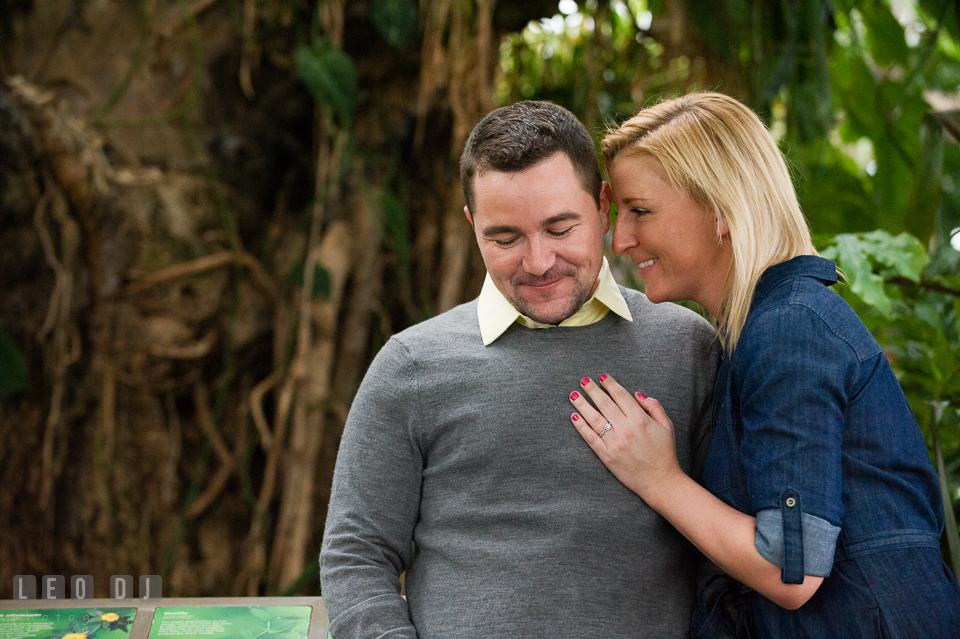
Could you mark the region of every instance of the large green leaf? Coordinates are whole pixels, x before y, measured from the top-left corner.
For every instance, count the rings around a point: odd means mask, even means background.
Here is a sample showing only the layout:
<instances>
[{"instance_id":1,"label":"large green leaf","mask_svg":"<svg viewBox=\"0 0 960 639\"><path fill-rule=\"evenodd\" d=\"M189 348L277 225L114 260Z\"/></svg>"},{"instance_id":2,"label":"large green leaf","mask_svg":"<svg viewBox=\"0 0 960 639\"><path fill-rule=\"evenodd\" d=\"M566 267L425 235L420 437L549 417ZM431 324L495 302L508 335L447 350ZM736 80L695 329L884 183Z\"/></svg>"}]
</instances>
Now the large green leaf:
<instances>
[{"instance_id":1,"label":"large green leaf","mask_svg":"<svg viewBox=\"0 0 960 639\"><path fill-rule=\"evenodd\" d=\"M890 315L891 305L890 301L883 289L883 278L873 272L868 253L863 250L863 245L855 234L840 234L835 239L835 247L824 250L822 254L827 258L835 260L845 273L850 284L851 291L886 316Z\"/></svg>"},{"instance_id":2,"label":"large green leaf","mask_svg":"<svg viewBox=\"0 0 960 639\"><path fill-rule=\"evenodd\" d=\"M898 63L903 64L909 59L909 49L905 38L904 29L894 16L886 3L874 0L861 13L866 29L865 35L872 56L875 63L883 67Z\"/></svg>"},{"instance_id":3,"label":"large green leaf","mask_svg":"<svg viewBox=\"0 0 960 639\"><path fill-rule=\"evenodd\" d=\"M851 234L840 234L835 237L833 246L829 246L822 251L823 256L836 260L847 276L852 292L886 316L891 314L891 301L884 289L884 275L878 271L886 271L890 274L904 277L919 283L922 269L930 260L922 244L912 235L905 233L894 236L885 231L878 230L869 233Z\"/></svg>"},{"instance_id":4,"label":"large green leaf","mask_svg":"<svg viewBox=\"0 0 960 639\"><path fill-rule=\"evenodd\" d=\"M302 46L296 51L295 62L298 75L316 100L329 109L345 123L350 121L354 110L356 91L356 81L353 60L346 54L322 38L318 38L311 47Z\"/></svg>"},{"instance_id":5,"label":"large green leaf","mask_svg":"<svg viewBox=\"0 0 960 639\"><path fill-rule=\"evenodd\" d=\"M0 398L29 389L29 381L26 363L22 351L14 339L7 331L4 326L0 323Z\"/></svg>"}]
</instances>

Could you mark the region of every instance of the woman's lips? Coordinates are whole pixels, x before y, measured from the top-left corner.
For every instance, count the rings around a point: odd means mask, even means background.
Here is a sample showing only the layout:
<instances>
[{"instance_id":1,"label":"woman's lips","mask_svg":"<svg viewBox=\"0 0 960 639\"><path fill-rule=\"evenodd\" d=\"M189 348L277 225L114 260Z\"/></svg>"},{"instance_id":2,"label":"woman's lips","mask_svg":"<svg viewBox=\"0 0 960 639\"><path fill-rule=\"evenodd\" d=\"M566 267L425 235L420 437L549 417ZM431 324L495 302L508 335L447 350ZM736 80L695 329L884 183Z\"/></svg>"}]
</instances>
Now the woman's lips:
<instances>
[{"instance_id":1,"label":"woman's lips","mask_svg":"<svg viewBox=\"0 0 960 639\"><path fill-rule=\"evenodd\" d=\"M646 269L656 264L660 260L657 258L653 258L639 263L638 266L641 273Z\"/></svg>"}]
</instances>

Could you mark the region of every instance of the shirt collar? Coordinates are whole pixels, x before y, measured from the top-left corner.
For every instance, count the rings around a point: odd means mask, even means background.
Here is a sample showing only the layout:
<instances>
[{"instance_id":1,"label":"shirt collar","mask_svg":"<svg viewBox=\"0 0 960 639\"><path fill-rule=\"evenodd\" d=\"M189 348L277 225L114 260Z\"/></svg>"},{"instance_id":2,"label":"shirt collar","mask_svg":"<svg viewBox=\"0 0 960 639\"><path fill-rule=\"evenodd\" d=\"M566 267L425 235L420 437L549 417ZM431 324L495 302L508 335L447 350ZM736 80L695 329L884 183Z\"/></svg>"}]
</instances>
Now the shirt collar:
<instances>
[{"instance_id":1,"label":"shirt collar","mask_svg":"<svg viewBox=\"0 0 960 639\"><path fill-rule=\"evenodd\" d=\"M801 255L769 267L761 274L755 289L753 304L757 304L778 284L786 279L803 276L813 277L824 282L828 286L835 284L838 280L836 265L833 261L815 255Z\"/></svg>"},{"instance_id":2,"label":"shirt collar","mask_svg":"<svg viewBox=\"0 0 960 639\"><path fill-rule=\"evenodd\" d=\"M539 323L524 316L512 306L495 285L488 273L485 278L478 301L477 312L482 339L485 346L490 344L503 334L517 320L532 328L548 328L553 326ZM600 320L609 310L629 321L633 321L632 315L609 267L606 257L604 257L598 279L598 286L592 297L574 314L557 325L562 326L585 325Z\"/></svg>"}]
</instances>

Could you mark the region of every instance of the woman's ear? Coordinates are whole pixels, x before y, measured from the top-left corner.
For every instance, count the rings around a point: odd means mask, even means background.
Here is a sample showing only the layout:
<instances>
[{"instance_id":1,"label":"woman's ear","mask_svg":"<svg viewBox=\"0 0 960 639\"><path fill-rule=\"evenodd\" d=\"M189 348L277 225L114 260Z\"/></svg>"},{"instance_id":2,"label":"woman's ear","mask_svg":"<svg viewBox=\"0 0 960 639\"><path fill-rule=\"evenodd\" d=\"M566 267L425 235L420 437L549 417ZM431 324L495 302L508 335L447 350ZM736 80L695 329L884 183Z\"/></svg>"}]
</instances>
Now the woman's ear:
<instances>
[{"instance_id":1,"label":"woman's ear","mask_svg":"<svg viewBox=\"0 0 960 639\"><path fill-rule=\"evenodd\" d=\"M600 199L600 211L602 227L602 234L604 235L609 231L611 224L611 205L613 197L611 188L608 182L604 181L601 186Z\"/></svg>"},{"instance_id":2,"label":"woman's ear","mask_svg":"<svg viewBox=\"0 0 960 639\"><path fill-rule=\"evenodd\" d=\"M717 218L717 228L718 238L722 238L728 235L729 231L728 224L725 218L721 216Z\"/></svg>"}]
</instances>

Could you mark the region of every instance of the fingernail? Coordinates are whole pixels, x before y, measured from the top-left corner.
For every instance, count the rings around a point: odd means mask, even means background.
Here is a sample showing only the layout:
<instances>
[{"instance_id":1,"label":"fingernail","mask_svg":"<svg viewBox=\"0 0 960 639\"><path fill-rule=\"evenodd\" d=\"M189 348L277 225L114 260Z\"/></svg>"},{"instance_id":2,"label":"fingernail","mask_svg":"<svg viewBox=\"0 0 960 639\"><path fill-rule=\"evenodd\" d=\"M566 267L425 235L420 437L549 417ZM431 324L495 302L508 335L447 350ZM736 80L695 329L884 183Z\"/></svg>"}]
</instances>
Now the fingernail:
<instances>
[{"instance_id":1,"label":"fingernail","mask_svg":"<svg viewBox=\"0 0 960 639\"><path fill-rule=\"evenodd\" d=\"M601 374L599 377L599 379L602 383L607 377L607 375L606 374Z\"/></svg>"},{"instance_id":2,"label":"fingernail","mask_svg":"<svg viewBox=\"0 0 960 639\"><path fill-rule=\"evenodd\" d=\"M580 397L579 393L575 392L572 392L570 395L570 399L573 400L575 400L579 398Z\"/></svg>"},{"instance_id":3,"label":"fingernail","mask_svg":"<svg viewBox=\"0 0 960 639\"><path fill-rule=\"evenodd\" d=\"M647 397L646 395L640 392L637 392L636 395L639 399L646 399Z\"/></svg>"},{"instance_id":4,"label":"fingernail","mask_svg":"<svg viewBox=\"0 0 960 639\"><path fill-rule=\"evenodd\" d=\"M572 416L572 420L574 421L578 421L579 420L579 416L577 414L573 414Z\"/></svg>"},{"instance_id":5,"label":"fingernail","mask_svg":"<svg viewBox=\"0 0 960 639\"><path fill-rule=\"evenodd\" d=\"M580 384L583 386L586 386L590 381L591 380L587 377L585 377L580 380Z\"/></svg>"}]
</instances>

